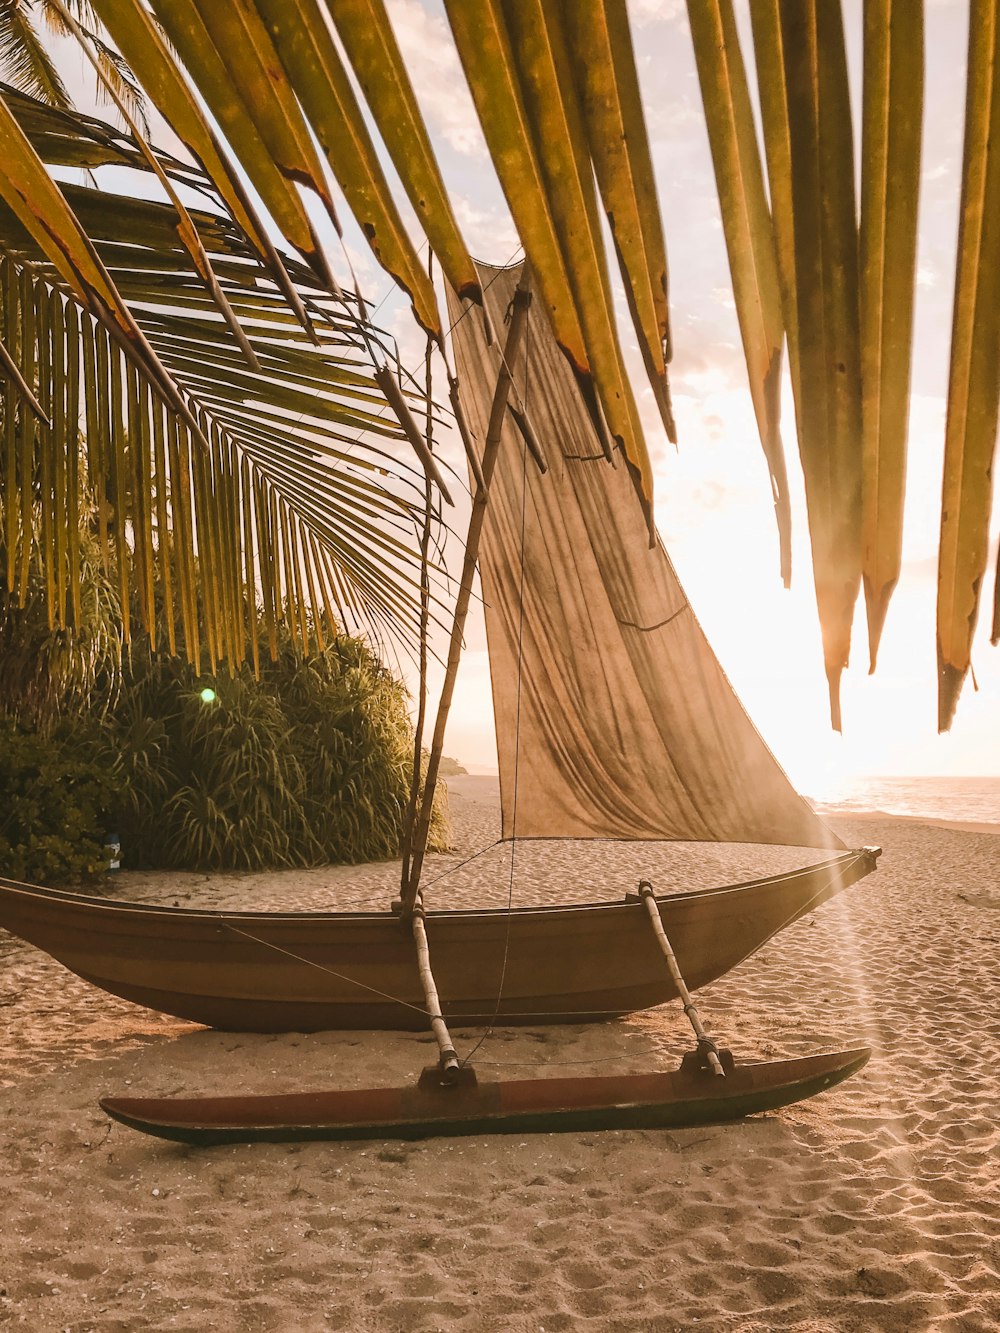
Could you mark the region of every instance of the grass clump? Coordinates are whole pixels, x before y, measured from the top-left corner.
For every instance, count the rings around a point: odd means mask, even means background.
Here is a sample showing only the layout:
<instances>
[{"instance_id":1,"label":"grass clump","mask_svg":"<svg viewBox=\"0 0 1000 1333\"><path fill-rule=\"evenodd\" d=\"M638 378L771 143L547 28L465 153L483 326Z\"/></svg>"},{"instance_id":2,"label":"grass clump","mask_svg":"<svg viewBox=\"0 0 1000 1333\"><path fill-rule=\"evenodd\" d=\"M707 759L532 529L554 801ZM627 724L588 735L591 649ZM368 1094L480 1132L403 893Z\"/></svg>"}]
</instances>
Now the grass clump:
<instances>
[{"instance_id":1,"label":"grass clump","mask_svg":"<svg viewBox=\"0 0 1000 1333\"><path fill-rule=\"evenodd\" d=\"M407 803L412 756L412 738L403 686L379 663L363 640L343 635L309 656L286 639L275 661L263 663L258 680L247 666L206 678L181 661L136 650L105 728L122 802L120 817L124 861L128 866L251 870L391 858L398 853ZM438 846L446 839L444 820L439 810L434 832Z\"/></svg>"}]
</instances>

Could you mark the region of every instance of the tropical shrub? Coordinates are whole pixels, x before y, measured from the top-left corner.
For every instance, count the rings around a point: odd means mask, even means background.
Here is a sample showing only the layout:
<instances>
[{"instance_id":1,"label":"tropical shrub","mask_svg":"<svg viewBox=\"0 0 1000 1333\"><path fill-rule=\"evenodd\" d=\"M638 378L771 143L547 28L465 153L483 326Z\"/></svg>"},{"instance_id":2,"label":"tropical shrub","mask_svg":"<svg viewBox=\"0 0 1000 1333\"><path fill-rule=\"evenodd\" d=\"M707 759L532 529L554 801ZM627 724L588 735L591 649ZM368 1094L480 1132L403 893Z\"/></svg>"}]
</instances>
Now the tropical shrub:
<instances>
[{"instance_id":1,"label":"tropical shrub","mask_svg":"<svg viewBox=\"0 0 1000 1333\"><path fill-rule=\"evenodd\" d=\"M42 734L0 716L0 873L9 878L50 885L79 881L96 875L107 868L107 855L103 847L104 836L111 828L119 797L115 776L109 769L98 729L86 723L62 723Z\"/></svg>"},{"instance_id":2,"label":"tropical shrub","mask_svg":"<svg viewBox=\"0 0 1000 1333\"><path fill-rule=\"evenodd\" d=\"M276 661L263 663L259 680L248 667L220 671L209 679L178 659L155 657L136 647L117 701L104 726L122 798L119 818L126 865L248 870L388 858L397 854L407 805L413 742L403 687L376 659L363 640L344 635L309 655L285 638ZM440 812L434 830L439 845L445 833Z\"/></svg>"},{"instance_id":3,"label":"tropical shrub","mask_svg":"<svg viewBox=\"0 0 1000 1333\"><path fill-rule=\"evenodd\" d=\"M439 775L444 778L456 776L463 776L468 775L468 770L455 759L448 756L442 756L439 767Z\"/></svg>"},{"instance_id":4,"label":"tropical shrub","mask_svg":"<svg viewBox=\"0 0 1000 1333\"><path fill-rule=\"evenodd\" d=\"M362 640L339 635L322 650L306 653L285 634L278 639L278 660L265 663L259 680L247 666L221 671L211 679L213 698L201 697L207 680L182 660L154 655L145 636L124 656L121 589L104 569L89 494L81 494L77 543L80 579L61 593L70 608L63 625L53 618L38 543L44 525L38 504L31 509L27 541L9 558L4 468L8 457L0 450L0 719L4 719L0 760L0 874L51 883L84 878L104 868L103 837L111 825L122 834L127 865L250 869L368 860L397 854L407 805L412 758L412 736L403 689ZM157 590L162 644L166 640L161 591ZM440 845L444 826L440 814L432 831ZM141 623L140 607L133 602L132 623Z\"/></svg>"}]
</instances>

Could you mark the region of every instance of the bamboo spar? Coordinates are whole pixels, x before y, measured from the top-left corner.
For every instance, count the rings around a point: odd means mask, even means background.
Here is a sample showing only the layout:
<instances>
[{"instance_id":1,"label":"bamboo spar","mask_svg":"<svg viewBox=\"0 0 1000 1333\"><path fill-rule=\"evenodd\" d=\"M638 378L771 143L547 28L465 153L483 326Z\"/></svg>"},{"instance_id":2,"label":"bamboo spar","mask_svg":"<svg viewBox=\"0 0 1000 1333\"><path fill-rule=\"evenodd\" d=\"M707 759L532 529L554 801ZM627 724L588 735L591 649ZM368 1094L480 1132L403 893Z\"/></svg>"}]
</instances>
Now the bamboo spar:
<instances>
[{"instance_id":1,"label":"bamboo spar","mask_svg":"<svg viewBox=\"0 0 1000 1333\"><path fill-rule=\"evenodd\" d=\"M464 640L464 633L488 499L489 488L496 461L512 378L512 366L518 352L531 299L528 283L528 271L525 265L513 299L512 311L493 399L481 465L483 483L476 488L468 530L462 574L453 621L446 671L437 713L422 799L413 835L409 878L401 885L401 907L404 915L412 914L417 897L448 718Z\"/></svg>"},{"instance_id":2,"label":"bamboo spar","mask_svg":"<svg viewBox=\"0 0 1000 1333\"><path fill-rule=\"evenodd\" d=\"M420 978L430 1019L431 1028L439 1049L439 1066L443 1080L447 1083L454 1083L459 1077L460 1063L441 1010L439 997L431 968L423 908L418 904L414 908L411 920L413 936L416 948Z\"/></svg>"},{"instance_id":3,"label":"bamboo spar","mask_svg":"<svg viewBox=\"0 0 1000 1333\"><path fill-rule=\"evenodd\" d=\"M648 880L639 883L639 893L650 919L651 924L663 954L687 1016L696 1036L699 1048L703 1053L714 1075L721 1076L725 1074L715 1044L705 1031L679 967L672 947L666 933L656 904L654 891Z\"/></svg>"}]
</instances>

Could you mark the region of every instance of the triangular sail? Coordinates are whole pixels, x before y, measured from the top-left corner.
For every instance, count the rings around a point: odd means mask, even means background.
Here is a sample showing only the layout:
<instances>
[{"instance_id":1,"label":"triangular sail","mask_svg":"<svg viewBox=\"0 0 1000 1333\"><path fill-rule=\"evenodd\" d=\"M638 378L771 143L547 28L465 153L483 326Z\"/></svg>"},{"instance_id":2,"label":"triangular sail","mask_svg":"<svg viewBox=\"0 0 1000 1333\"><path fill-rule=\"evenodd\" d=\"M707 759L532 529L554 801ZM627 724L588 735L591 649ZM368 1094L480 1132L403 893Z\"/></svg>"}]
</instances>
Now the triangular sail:
<instances>
[{"instance_id":1,"label":"triangular sail","mask_svg":"<svg viewBox=\"0 0 1000 1333\"><path fill-rule=\"evenodd\" d=\"M511 407L524 412L547 467L544 476L526 448L525 433L509 410L490 494L480 562L498 741L504 837L706 840L842 847L841 843L798 795L750 721L700 629L661 543L650 548L645 517L626 464L616 450L614 467L605 458L574 378L536 295L514 377ZM468 427L481 451L497 376L499 350L488 342L481 313L452 301L454 346ZM479 265L490 320L500 336L520 271Z\"/></svg>"}]
</instances>

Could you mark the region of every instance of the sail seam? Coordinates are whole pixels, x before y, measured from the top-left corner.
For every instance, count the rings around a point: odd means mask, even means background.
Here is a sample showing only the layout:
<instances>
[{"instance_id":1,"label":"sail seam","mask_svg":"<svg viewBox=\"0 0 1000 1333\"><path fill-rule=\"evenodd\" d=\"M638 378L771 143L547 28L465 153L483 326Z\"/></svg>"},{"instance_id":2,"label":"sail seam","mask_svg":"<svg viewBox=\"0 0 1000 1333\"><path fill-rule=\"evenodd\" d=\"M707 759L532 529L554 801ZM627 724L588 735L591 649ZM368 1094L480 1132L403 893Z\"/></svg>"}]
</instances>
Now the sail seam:
<instances>
[{"instance_id":1,"label":"sail seam","mask_svg":"<svg viewBox=\"0 0 1000 1333\"><path fill-rule=\"evenodd\" d=\"M616 616L617 623L624 628L633 629L640 633L650 633L668 625L684 611L691 609L689 603L685 602L681 607L662 620L650 625L641 625L635 622Z\"/></svg>"}]
</instances>

